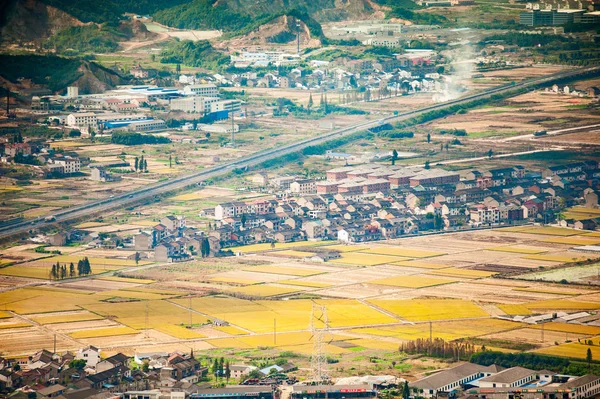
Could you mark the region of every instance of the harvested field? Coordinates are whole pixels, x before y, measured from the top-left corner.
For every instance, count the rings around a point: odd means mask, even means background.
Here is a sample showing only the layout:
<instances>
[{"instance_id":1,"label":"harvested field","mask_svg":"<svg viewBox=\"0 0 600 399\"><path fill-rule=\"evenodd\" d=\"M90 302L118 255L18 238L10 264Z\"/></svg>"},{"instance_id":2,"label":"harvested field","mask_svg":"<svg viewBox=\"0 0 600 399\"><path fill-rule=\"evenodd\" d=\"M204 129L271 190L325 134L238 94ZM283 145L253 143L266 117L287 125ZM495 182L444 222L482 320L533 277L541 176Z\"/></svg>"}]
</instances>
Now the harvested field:
<instances>
[{"instance_id":1,"label":"harvested field","mask_svg":"<svg viewBox=\"0 0 600 399\"><path fill-rule=\"evenodd\" d=\"M254 253L272 251L283 249L288 249L302 247L315 247L327 245L332 243L325 241L315 242L299 241L301 242L282 243L278 243L273 247L269 243L249 245L245 246L238 247L234 247L230 248L233 252L250 253Z\"/></svg>"},{"instance_id":2,"label":"harvested field","mask_svg":"<svg viewBox=\"0 0 600 399\"><path fill-rule=\"evenodd\" d=\"M243 269L242 270L251 272L268 273L286 275L296 276L303 277L321 274L322 272L312 269L296 268L280 266L256 266L251 268Z\"/></svg>"},{"instance_id":3,"label":"harvested field","mask_svg":"<svg viewBox=\"0 0 600 399\"><path fill-rule=\"evenodd\" d=\"M368 282L371 284L385 285L409 288L419 288L442 285L452 283L457 281L455 280L443 279L423 277L419 276L397 276L383 279L375 280Z\"/></svg>"},{"instance_id":4,"label":"harvested field","mask_svg":"<svg viewBox=\"0 0 600 399\"><path fill-rule=\"evenodd\" d=\"M243 286L256 284L261 282L262 281L244 279L231 277L216 277L208 279L210 282L221 283L229 284L234 285L239 285Z\"/></svg>"},{"instance_id":5,"label":"harvested field","mask_svg":"<svg viewBox=\"0 0 600 399\"><path fill-rule=\"evenodd\" d=\"M538 254L543 253L548 251L547 249L543 249L515 247L509 246L505 246L507 247L500 247L486 248L487 251L494 251L505 252L525 254Z\"/></svg>"},{"instance_id":6,"label":"harvested field","mask_svg":"<svg viewBox=\"0 0 600 399\"><path fill-rule=\"evenodd\" d=\"M443 269L451 267L448 265L432 263L429 263L425 261L415 260L411 261L404 261L392 263L394 265L404 266L411 267L427 269Z\"/></svg>"},{"instance_id":7,"label":"harvested field","mask_svg":"<svg viewBox=\"0 0 600 399\"><path fill-rule=\"evenodd\" d=\"M287 257L296 258L303 259L301 258L311 257L315 255L315 253L313 252L308 252L292 250L283 250L281 251L276 251L271 253L270 255L275 256Z\"/></svg>"},{"instance_id":8,"label":"harvested field","mask_svg":"<svg viewBox=\"0 0 600 399\"><path fill-rule=\"evenodd\" d=\"M542 330L531 328L523 328L521 329L514 330L507 332L489 334L483 337L496 340L500 340L521 343L526 343L543 346L555 346L555 342L562 343L566 341L564 340L583 339L590 336L577 334L569 334L564 332L550 331L544 331L542 341Z\"/></svg>"},{"instance_id":9,"label":"harvested field","mask_svg":"<svg viewBox=\"0 0 600 399\"><path fill-rule=\"evenodd\" d=\"M336 259L335 262L345 264L360 266L372 266L384 264L388 264L396 262L409 260L411 258L406 258L395 256L361 253L356 253L342 253L340 259Z\"/></svg>"},{"instance_id":10,"label":"harvested field","mask_svg":"<svg viewBox=\"0 0 600 399\"><path fill-rule=\"evenodd\" d=\"M232 289L231 291L240 294L248 296L261 297L266 297L279 296L283 295L292 294L301 291L301 289L288 287L269 285L263 284L255 285Z\"/></svg>"},{"instance_id":11,"label":"harvested field","mask_svg":"<svg viewBox=\"0 0 600 399\"><path fill-rule=\"evenodd\" d=\"M565 281L570 282L575 282L591 284L598 284L597 278L598 270L598 264L593 264L591 265L566 267L545 271L541 271L520 275L518 277L525 280L555 282L557 283Z\"/></svg>"},{"instance_id":12,"label":"harvested field","mask_svg":"<svg viewBox=\"0 0 600 399\"><path fill-rule=\"evenodd\" d=\"M107 281L124 283L141 284L150 284L156 282L153 280L147 279L129 278L114 276L102 276L104 277L99 277L94 280L100 280Z\"/></svg>"},{"instance_id":13,"label":"harvested field","mask_svg":"<svg viewBox=\"0 0 600 399\"><path fill-rule=\"evenodd\" d=\"M563 228L555 227L517 227L515 228L507 228L498 230L501 232L517 232L527 234L545 235L562 236L571 236L581 234L581 231Z\"/></svg>"},{"instance_id":14,"label":"harvested field","mask_svg":"<svg viewBox=\"0 0 600 399\"><path fill-rule=\"evenodd\" d=\"M34 327L29 328L5 329L0 331L0 351L5 357L14 356L20 356L34 353L42 348L53 348L55 336L51 334ZM60 336L56 336L56 345L57 351L63 352L69 350L73 350L80 346L71 341L65 339Z\"/></svg>"},{"instance_id":15,"label":"harvested field","mask_svg":"<svg viewBox=\"0 0 600 399\"><path fill-rule=\"evenodd\" d=\"M451 299L435 299L393 300L383 300L375 299L368 302L387 311L395 314L404 319L411 321L421 321L459 319L464 318L486 317L490 316L485 311L470 301Z\"/></svg>"},{"instance_id":16,"label":"harvested field","mask_svg":"<svg viewBox=\"0 0 600 399\"><path fill-rule=\"evenodd\" d=\"M408 258L426 258L444 255L446 254L442 252L425 251L414 249L398 247L371 247L370 249L361 251L363 253L370 253L384 255L398 256Z\"/></svg>"},{"instance_id":17,"label":"harvested field","mask_svg":"<svg viewBox=\"0 0 600 399\"><path fill-rule=\"evenodd\" d=\"M570 254L566 253L562 255L530 255L524 258L527 259L538 260L554 262L562 263L577 262L575 261L585 260L586 258L580 255Z\"/></svg>"},{"instance_id":18,"label":"harvested field","mask_svg":"<svg viewBox=\"0 0 600 399\"><path fill-rule=\"evenodd\" d=\"M1 319L0 322L0 330L9 329L22 328L26 327L30 327L33 325L31 324L23 321L19 318L14 317L16 318L9 318Z\"/></svg>"},{"instance_id":19,"label":"harvested field","mask_svg":"<svg viewBox=\"0 0 600 399\"><path fill-rule=\"evenodd\" d=\"M473 279L490 277L498 273L477 270L456 268L447 268L445 269L429 271L428 274L443 276L455 277Z\"/></svg>"},{"instance_id":20,"label":"harvested field","mask_svg":"<svg viewBox=\"0 0 600 399\"><path fill-rule=\"evenodd\" d=\"M166 325L155 326L154 329L160 332L174 337L180 339L192 339L205 338L206 336L195 331L191 329L188 329L182 326L172 325L168 325L164 324Z\"/></svg>"},{"instance_id":21,"label":"harvested field","mask_svg":"<svg viewBox=\"0 0 600 399\"><path fill-rule=\"evenodd\" d=\"M297 286L313 288L325 288L333 286L331 284L323 283L313 282L298 280L281 280L277 283L281 284Z\"/></svg>"},{"instance_id":22,"label":"harvested field","mask_svg":"<svg viewBox=\"0 0 600 399\"><path fill-rule=\"evenodd\" d=\"M572 333L576 334L591 335L600 335L600 327L595 326L581 325L566 323L550 322L552 323L544 323L543 326L544 330L549 331L554 331ZM535 325L530 328L538 329L542 329L542 325Z\"/></svg>"}]
</instances>

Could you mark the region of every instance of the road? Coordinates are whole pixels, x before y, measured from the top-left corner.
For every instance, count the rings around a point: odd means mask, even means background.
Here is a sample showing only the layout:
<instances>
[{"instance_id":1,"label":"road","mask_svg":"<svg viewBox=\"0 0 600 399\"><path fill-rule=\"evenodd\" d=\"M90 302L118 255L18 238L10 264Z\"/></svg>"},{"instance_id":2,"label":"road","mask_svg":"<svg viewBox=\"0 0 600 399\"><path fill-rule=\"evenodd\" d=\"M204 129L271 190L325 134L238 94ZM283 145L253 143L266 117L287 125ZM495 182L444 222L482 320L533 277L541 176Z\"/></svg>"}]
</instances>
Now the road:
<instances>
[{"instance_id":1,"label":"road","mask_svg":"<svg viewBox=\"0 0 600 399\"><path fill-rule=\"evenodd\" d=\"M299 151L307 147L320 144L388 123L411 118L430 111L439 110L455 105L463 104L471 101L485 99L497 94L509 92L516 89L533 88L541 84L548 84L560 79L571 78L586 74L600 74L600 67L588 67L565 71L512 84L495 87L482 92L470 95L444 103L437 104L379 119L362 122L294 143L272 148L210 168L146 186L135 191L61 210L48 215L56 219L50 223L61 223L104 212L132 204L187 187L230 172L234 169L250 167L260 163ZM31 221L9 221L0 227L0 239L6 238L48 225L42 218Z\"/></svg>"},{"instance_id":2,"label":"road","mask_svg":"<svg viewBox=\"0 0 600 399\"><path fill-rule=\"evenodd\" d=\"M577 127L563 129L552 131L548 131L546 135L541 136L537 136L537 137L532 134L528 134L516 136L501 139L498 141L506 142L519 140L528 139L532 140L537 138L542 139L549 136L561 135L566 134L598 128L600 128L600 124L595 124L593 125L589 125Z\"/></svg>"}]
</instances>

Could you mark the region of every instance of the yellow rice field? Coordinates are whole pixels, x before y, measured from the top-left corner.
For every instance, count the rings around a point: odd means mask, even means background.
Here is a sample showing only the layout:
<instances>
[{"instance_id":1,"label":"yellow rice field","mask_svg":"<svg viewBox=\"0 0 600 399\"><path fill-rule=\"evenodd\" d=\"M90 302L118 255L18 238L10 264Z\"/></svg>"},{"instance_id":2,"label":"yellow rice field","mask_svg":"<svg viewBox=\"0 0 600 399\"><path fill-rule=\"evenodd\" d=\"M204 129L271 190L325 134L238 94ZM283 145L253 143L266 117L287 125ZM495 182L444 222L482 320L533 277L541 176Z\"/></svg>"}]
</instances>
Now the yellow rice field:
<instances>
[{"instance_id":1,"label":"yellow rice field","mask_svg":"<svg viewBox=\"0 0 600 399\"><path fill-rule=\"evenodd\" d=\"M12 317L13 316L9 313L4 311L0 311L0 319L3 319Z\"/></svg>"},{"instance_id":2,"label":"yellow rice field","mask_svg":"<svg viewBox=\"0 0 600 399\"><path fill-rule=\"evenodd\" d=\"M507 314L510 315L528 315L532 314L531 310L529 309L525 306L521 304L497 304L496 306L501 310Z\"/></svg>"},{"instance_id":3,"label":"yellow rice field","mask_svg":"<svg viewBox=\"0 0 600 399\"><path fill-rule=\"evenodd\" d=\"M368 250L369 248L364 247L361 245L350 245L337 244L333 245L327 245L324 249L329 250L327 251L346 252L356 252Z\"/></svg>"},{"instance_id":4,"label":"yellow rice field","mask_svg":"<svg viewBox=\"0 0 600 399\"><path fill-rule=\"evenodd\" d=\"M375 247L370 249L361 251L361 252L366 253L370 253L384 255L398 256L408 258L425 258L438 256L445 255L445 253L441 252L426 251L422 250L413 249L398 247Z\"/></svg>"},{"instance_id":5,"label":"yellow rice field","mask_svg":"<svg viewBox=\"0 0 600 399\"><path fill-rule=\"evenodd\" d=\"M570 245L579 246L592 245L596 245L600 244L600 238L578 236L576 237L565 237L551 238L542 240L543 242L563 244Z\"/></svg>"},{"instance_id":6,"label":"yellow rice field","mask_svg":"<svg viewBox=\"0 0 600 399\"><path fill-rule=\"evenodd\" d=\"M453 268L445 268L447 269L429 271L428 274L443 276L456 277L471 279L484 278L492 276L496 274L495 272L467 269L456 268L452 267Z\"/></svg>"},{"instance_id":7,"label":"yellow rice field","mask_svg":"<svg viewBox=\"0 0 600 399\"><path fill-rule=\"evenodd\" d=\"M600 335L600 327L594 326L572 324L570 323L557 323L554 322L550 323L544 323L543 326L545 330L551 331L555 331L572 333L590 335ZM541 329L543 325L533 325L529 328Z\"/></svg>"},{"instance_id":8,"label":"yellow rice field","mask_svg":"<svg viewBox=\"0 0 600 399\"><path fill-rule=\"evenodd\" d=\"M430 263L422 261L415 260L413 261L404 261L391 263L394 265L402 266L419 268L428 269L443 269L451 267L449 265L439 264Z\"/></svg>"},{"instance_id":9,"label":"yellow rice field","mask_svg":"<svg viewBox=\"0 0 600 399\"><path fill-rule=\"evenodd\" d=\"M453 299L424 299L402 300L378 300L374 299L369 302L387 311L395 314L404 319L411 321L429 321L468 318L485 317L489 316L484 310L470 301Z\"/></svg>"},{"instance_id":10,"label":"yellow rice field","mask_svg":"<svg viewBox=\"0 0 600 399\"><path fill-rule=\"evenodd\" d=\"M34 316L30 316L31 320L43 325L49 324L66 323L82 321L100 320L104 317L91 313L74 313L72 314L66 314L62 315L58 314L46 315Z\"/></svg>"},{"instance_id":11,"label":"yellow rice field","mask_svg":"<svg viewBox=\"0 0 600 399\"><path fill-rule=\"evenodd\" d=\"M164 324L162 325L154 326L153 328L158 331L174 337L181 339L190 339L205 338L205 336L191 329L188 329L184 327L170 324Z\"/></svg>"},{"instance_id":12,"label":"yellow rice field","mask_svg":"<svg viewBox=\"0 0 600 399\"><path fill-rule=\"evenodd\" d=\"M399 347L398 343L379 340L375 339L362 338L358 339L355 339L350 342L358 346L363 347L370 349L382 350L389 351L397 351Z\"/></svg>"},{"instance_id":13,"label":"yellow rice field","mask_svg":"<svg viewBox=\"0 0 600 399\"><path fill-rule=\"evenodd\" d=\"M226 297L204 297L192 299L193 309L257 333L270 333L273 329L273 320L277 319L277 331L286 332L306 329L309 325L313 301L304 299L300 300L276 301L252 301ZM344 327L361 326L367 324L383 324L397 322L397 320L355 300L315 300L318 305L322 304L326 306L331 327ZM187 307L188 300L184 299L176 299L172 301ZM317 326L323 326L317 320Z\"/></svg>"},{"instance_id":14,"label":"yellow rice field","mask_svg":"<svg viewBox=\"0 0 600 399\"><path fill-rule=\"evenodd\" d=\"M531 254L538 254L543 253L548 251L546 249L542 249L522 248L509 246L505 246L503 247L498 247L486 248L485 250L489 251L506 252L510 253Z\"/></svg>"},{"instance_id":15,"label":"yellow rice field","mask_svg":"<svg viewBox=\"0 0 600 399\"><path fill-rule=\"evenodd\" d=\"M353 332L371 335L396 338L402 340L415 340L419 338L429 338L431 329L431 334L433 338L441 338L447 340L474 337L521 328L524 324L504 320L494 319L486 319L484 320L472 320L444 322L428 323L423 323L411 325L358 329L352 330Z\"/></svg>"},{"instance_id":16,"label":"yellow rice field","mask_svg":"<svg viewBox=\"0 0 600 399\"><path fill-rule=\"evenodd\" d=\"M340 259L336 259L332 262L352 265L363 266L372 266L389 263L399 262L400 261L407 260L410 258L404 258L396 256L383 255L363 253L342 253Z\"/></svg>"},{"instance_id":17,"label":"yellow rice field","mask_svg":"<svg viewBox=\"0 0 600 399\"><path fill-rule=\"evenodd\" d=\"M127 335L136 334L140 332L129 327L110 327L108 328L103 328L90 330L76 331L69 334L72 337L76 339L89 338L105 337L110 336Z\"/></svg>"},{"instance_id":18,"label":"yellow rice field","mask_svg":"<svg viewBox=\"0 0 600 399\"><path fill-rule=\"evenodd\" d=\"M536 311L541 310L591 310L600 309L600 303L573 301L565 299L558 300L547 300L536 302L524 304L528 309Z\"/></svg>"},{"instance_id":19,"label":"yellow rice field","mask_svg":"<svg viewBox=\"0 0 600 399\"><path fill-rule=\"evenodd\" d=\"M303 277L315 275L323 273L319 271L311 269L295 268L291 267L277 266L263 265L265 266L257 266L246 268L241 270L262 273L266 273L286 275L296 276Z\"/></svg>"},{"instance_id":20,"label":"yellow rice field","mask_svg":"<svg viewBox=\"0 0 600 399\"><path fill-rule=\"evenodd\" d=\"M215 326L214 329L220 331L224 332L231 335L245 335L248 333L234 326Z\"/></svg>"},{"instance_id":21,"label":"yellow rice field","mask_svg":"<svg viewBox=\"0 0 600 399\"><path fill-rule=\"evenodd\" d=\"M551 346L535 351L537 353L556 356L566 357L571 358L586 359L588 348L592 353L592 359L600 358L600 347L596 346L590 346L575 342L558 345Z\"/></svg>"},{"instance_id":22,"label":"yellow rice field","mask_svg":"<svg viewBox=\"0 0 600 399\"><path fill-rule=\"evenodd\" d=\"M440 285L452 283L457 280L442 279L407 275L409 276L397 276L381 279L369 281L368 283L373 284L393 286L399 287L412 288L420 288Z\"/></svg>"},{"instance_id":23,"label":"yellow rice field","mask_svg":"<svg viewBox=\"0 0 600 399\"><path fill-rule=\"evenodd\" d=\"M177 201L192 201L204 199L212 196L211 195L211 194L204 191L197 191L191 193L183 194L173 197L170 199Z\"/></svg>"}]
</instances>

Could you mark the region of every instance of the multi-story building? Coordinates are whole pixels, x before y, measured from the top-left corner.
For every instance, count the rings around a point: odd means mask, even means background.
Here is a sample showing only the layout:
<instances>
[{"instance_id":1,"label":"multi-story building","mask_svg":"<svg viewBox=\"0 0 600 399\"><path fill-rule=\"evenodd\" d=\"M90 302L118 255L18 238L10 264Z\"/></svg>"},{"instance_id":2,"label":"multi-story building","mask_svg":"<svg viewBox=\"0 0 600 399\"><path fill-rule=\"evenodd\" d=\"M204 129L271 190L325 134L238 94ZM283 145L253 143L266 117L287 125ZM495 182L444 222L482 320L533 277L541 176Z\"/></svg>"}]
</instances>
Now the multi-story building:
<instances>
[{"instance_id":1,"label":"multi-story building","mask_svg":"<svg viewBox=\"0 0 600 399\"><path fill-rule=\"evenodd\" d=\"M141 132L153 131L166 129L167 127L165 121L158 119L149 120L134 122L128 125L127 128L128 131Z\"/></svg>"},{"instance_id":2,"label":"multi-story building","mask_svg":"<svg viewBox=\"0 0 600 399\"><path fill-rule=\"evenodd\" d=\"M211 104L215 103L219 101L217 97L207 97L194 95L192 96L183 97L179 98L175 98L170 101L170 109L173 111L179 111L193 113L197 113L205 115L211 113Z\"/></svg>"},{"instance_id":3,"label":"multi-story building","mask_svg":"<svg viewBox=\"0 0 600 399\"><path fill-rule=\"evenodd\" d=\"M290 184L290 191L295 194L298 194L302 195L307 194L315 194L317 191L316 184L315 180L311 179L299 179Z\"/></svg>"},{"instance_id":4,"label":"multi-story building","mask_svg":"<svg viewBox=\"0 0 600 399\"><path fill-rule=\"evenodd\" d=\"M218 97L219 93L218 88L213 84L200 84L198 85L193 85L185 86L183 92L186 95L193 95L207 97Z\"/></svg>"},{"instance_id":5,"label":"multi-story building","mask_svg":"<svg viewBox=\"0 0 600 399\"><path fill-rule=\"evenodd\" d=\"M61 158L53 158L51 163L62 166L64 168L63 173L68 174L76 173L80 172L81 162L79 158L73 157L65 157Z\"/></svg>"},{"instance_id":6,"label":"multi-story building","mask_svg":"<svg viewBox=\"0 0 600 399\"><path fill-rule=\"evenodd\" d=\"M93 127L97 126L98 120L96 114L91 112L83 112L79 113L72 113L67 116L67 125L73 127Z\"/></svg>"}]
</instances>

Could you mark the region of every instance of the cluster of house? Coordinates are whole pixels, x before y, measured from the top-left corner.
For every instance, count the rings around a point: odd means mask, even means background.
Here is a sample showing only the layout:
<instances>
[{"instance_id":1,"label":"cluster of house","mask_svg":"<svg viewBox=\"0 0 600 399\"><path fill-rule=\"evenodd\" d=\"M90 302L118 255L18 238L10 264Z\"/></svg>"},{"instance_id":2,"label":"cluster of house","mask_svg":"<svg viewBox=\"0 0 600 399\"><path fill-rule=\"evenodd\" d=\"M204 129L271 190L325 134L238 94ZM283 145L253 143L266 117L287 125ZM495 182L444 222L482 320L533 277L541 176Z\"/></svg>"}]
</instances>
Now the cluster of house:
<instances>
[{"instance_id":1,"label":"cluster of house","mask_svg":"<svg viewBox=\"0 0 600 399\"><path fill-rule=\"evenodd\" d=\"M240 87L291 88L306 90L353 90L363 87L369 91L386 90L390 93L409 93L418 91L429 92L441 92L447 87L448 83L443 76L434 71L436 54L432 51L427 51L423 53L411 53L399 55L395 58L383 61L359 60L340 60L334 64L327 61L313 61L310 70L299 66L287 71L280 71L276 70L263 74L251 71L227 75L226 78L232 85Z\"/></svg>"},{"instance_id":2,"label":"cluster of house","mask_svg":"<svg viewBox=\"0 0 600 399\"><path fill-rule=\"evenodd\" d=\"M559 374L548 370L537 371L521 367L504 368L496 365L484 366L471 363L465 363L458 366L435 373L409 384L412 393L411 397L435 398L440 397L468 397L478 399L507 399L519 397L526 397L532 399L583 399L597 396L600 392L600 377L595 375L573 376Z\"/></svg>"},{"instance_id":3,"label":"cluster of house","mask_svg":"<svg viewBox=\"0 0 600 399\"><path fill-rule=\"evenodd\" d=\"M387 239L432 229L449 231L504 224L516 224L534 220L552 221L556 209L580 203L591 208L598 207L598 194L595 190L600 174L597 161L589 161L550 167L536 173L528 172L521 166L489 169L485 171L469 170L457 172L443 170L373 164L337 168L327 171L327 179L319 181L291 176L269 179L264 173L253 176L253 182L258 185L271 185L279 194L278 199L223 203L203 213L213 216L218 226L208 234L219 239L222 247L264 242L283 242L332 239L347 242L357 242ZM595 221L574 221L572 227L596 227Z\"/></svg>"},{"instance_id":4,"label":"cluster of house","mask_svg":"<svg viewBox=\"0 0 600 399\"><path fill-rule=\"evenodd\" d=\"M74 153L57 153L44 141L33 140L21 143L10 143L8 137L4 137L0 144L0 163L15 163L32 165L33 169L41 176L55 176L70 175L81 172L81 159Z\"/></svg>"},{"instance_id":5,"label":"cluster of house","mask_svg":"<svg viewBox=\"0 0 600 399\"><path fill-rule=\"evenodd\" d=\"M567 85L561 87L556 84L554 84L551 88L547 87L544 92L550 94L560 94L569 95L575 97L589 97L594 98L600 96L600 88L596 86L592 86L588 87L585 91L580 91L573 88Z\"/></svg>"},{"instance_id":6,"label":"cluster of house","mask_svg":"<svg viewBox=\"0 0 600 399\"><path fill-rule=\"evenodd\" d=\"M44 349L31 356L11 360L1 359L0 364L0 388L5 392L21 393L28 397L32 394L39 398L49 398L72 399L85 398L106 399L115 397L115 393L130 389L159 389L164 392L179 392L186 396L203 388L197 384L202 376L207 374L208 368L201 365L194 355L181 352L165 353L138 354L133 358L122 353L106 357L101 356L101 349L91 346L79 349L76 353L56 354ZM148 369L145 364L151 365Z\"/></svg>"},{"instance_id":7,"label":"cluster of house","mask_svg":"<svg viewBox=\"0 0 600 399\"><path fill-rule=\"evenodd\" d=\"M133 240L133 247L136 251L145 252L153 251L155 261L160 262L173 262L189 260L194 255L202 253L202 246L206 244L206 249L210 251L208 255L214 256L220 249L220 243L218 239L195 228L186 226L186 220L184 216L177 216L169 215L162 218L159 223L134 235Z\"/></svg>"}]
</instances>

